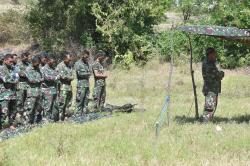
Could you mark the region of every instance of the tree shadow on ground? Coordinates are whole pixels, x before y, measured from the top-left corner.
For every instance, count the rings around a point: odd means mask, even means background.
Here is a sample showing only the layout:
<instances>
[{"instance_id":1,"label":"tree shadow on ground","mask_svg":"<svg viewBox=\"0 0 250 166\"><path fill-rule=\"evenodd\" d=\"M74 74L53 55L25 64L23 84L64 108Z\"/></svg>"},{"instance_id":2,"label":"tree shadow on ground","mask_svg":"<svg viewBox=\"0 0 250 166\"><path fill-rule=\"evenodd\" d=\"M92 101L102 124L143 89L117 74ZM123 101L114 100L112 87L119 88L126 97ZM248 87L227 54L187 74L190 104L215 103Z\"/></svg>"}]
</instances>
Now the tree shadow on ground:
<instances>
[{"instance_id":1,"label":"tree shadow on ground","mask_svg":"<svg viewBox=\"0 0 250 166\"><path fill-rule=\"evenodd\" d=\"M230 117L232 118L224 117L214 117L212 121L211 122L216 124L217 123L235 123L239 124L244 123L250 123L250 115L239 115L241 116ZM197 119L193 117L188 117L184 115L185 116L177 116L173 119L179 124L185 124L190 123L192 124L202 122L201 119Z\"/></svg>"}]
</instances>

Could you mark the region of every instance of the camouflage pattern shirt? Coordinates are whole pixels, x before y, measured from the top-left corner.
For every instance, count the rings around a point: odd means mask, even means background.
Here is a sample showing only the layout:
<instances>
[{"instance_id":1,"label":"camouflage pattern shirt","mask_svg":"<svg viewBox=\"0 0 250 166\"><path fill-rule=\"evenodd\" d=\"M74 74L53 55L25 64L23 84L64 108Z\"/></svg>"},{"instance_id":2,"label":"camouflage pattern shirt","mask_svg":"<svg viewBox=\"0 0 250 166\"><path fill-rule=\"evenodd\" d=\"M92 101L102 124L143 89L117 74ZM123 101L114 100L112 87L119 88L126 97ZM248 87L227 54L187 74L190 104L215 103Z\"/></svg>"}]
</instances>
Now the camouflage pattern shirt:
<instances>
[{"instance_id":1,"label":"camouflage pattern shirt","mask_svg":"<svg viewBox=\"0 0 250 166\"><path fill-rule=\"evenodd\" d=\"M28 81L25 74L26 69L30 66L30 63L28 62L19 62L17 65L19 69L19 78L20 76L19 82L18 89L25 89L25 91L28 87Z\"/></svg>"},{"instance_id":2,"label":"camouflage pattern shirt","mask_svg":"<svg viewBox=\"0 0 250 166\"><path fill-rule=\"evenodd\" d=\"M67 91L72 91L71 81L72 81L74 77L73 76L73 70L71 66L69 65L67 65L63 62L62 62L57 66L56 70L58 74L60 81L60 90Z\"/></svg>"},{"instance_id":3,"label":"camouflage pattern shirt","mask_svg":"<svg viewBox=\"0 0 250 166\"><path fill-rule=\"evenodd\" d=\"M89 80L91 73L90 74L90 69L89 64L82 61L83 60L78 60L75 65L75 69L78 81L78 84L80 84L84 87L89 87Z\"/></svg>"},{"instance_id":4,"label":"camouflage pattern shirt","mask_svg":"<svg viewBox=\"0 0 250 166\"><path fill-rule=\"evenodd\" d=\"M96 61L92 66L93 73L95 69L97 71L100 73L104 73L104 68L100 62ZM97 78L95 77L95 86L105 86L106 85L105 80L105 78ZM93 75L95 76L95 74Z\"/></svg>"},{"instance_id":5,"label":"camouflage pattern shirt","mask_svg":"<svg viewBox=\"0 0 250 166\"><path fill-rule=\"evenodd\" d=\"M32 65L28 67L27 68L25 72L25 74L27 78L29 87L27 91L27 96L30 97L36 97L41 95L41 84L44 80L41 73L39 68L37 69L35 69Z\"/></svg>"},{"instance_id":6,"label":"camouflage pattern shirt","mask_svg":"<svg viewBox=\"0 0 250 166\"><path fill-rule=\"evenodd\" d=\"M1 70L0 74L0 78L2 83L1 86L0 98L3 100L15 100L16 98L16 85L18 82L18 80L13 73L14 73L14 67L9 67L6 65L2 65L0 69Z\"/></svg>"},{"instance_id":7,"label":"camouflage pattern shirt","mask_svg":"<svg viewBox=\"0 0 250 166\"><path fill-rule=\"evenodd\" d=\"M204 82L203 90L203 94L206 95L209 93L207 92L212 92L216 94L222 93L221 92L221 81L224 76L224 72L223 71L219 71L217 67L215 62L210 62L207 58L203 61L202 68L202 74Z\"/></svg>"},{"instance_id":8,"label":"camouflage pattern shirt","mask_svg":"<svg viewBox=\"0 0 250 166\"><path fill-rule=\"evenodd\" d=\"M44 83L42 85L43 88L48 88L50 89L50 93L55 94L56 94L56 89L59 76L58 75L57 71L54 68L50 67L47 63L42 69L41 67L41 72L44 79Z\"/></svg>"}]
</instances>

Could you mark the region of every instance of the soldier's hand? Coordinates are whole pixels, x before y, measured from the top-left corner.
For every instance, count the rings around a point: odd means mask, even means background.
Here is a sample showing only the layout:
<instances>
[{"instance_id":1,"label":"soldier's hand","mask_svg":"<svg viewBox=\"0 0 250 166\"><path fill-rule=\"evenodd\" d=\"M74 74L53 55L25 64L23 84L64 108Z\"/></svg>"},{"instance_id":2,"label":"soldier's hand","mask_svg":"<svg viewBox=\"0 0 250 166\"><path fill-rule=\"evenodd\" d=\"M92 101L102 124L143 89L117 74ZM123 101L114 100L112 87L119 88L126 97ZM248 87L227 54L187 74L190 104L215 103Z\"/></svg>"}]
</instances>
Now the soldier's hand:
<instances>
[{"instance_id":1,"label":"soldier's hand","mask_svg":"<svg viewBox=\"0 0 250 166\"><path fill-rule=\"evenodd\" d=\"M221 80L222 79L223 79L225 75L226 74L222 71L220 71L219 75Z\"/></svg>"}]
</instances>

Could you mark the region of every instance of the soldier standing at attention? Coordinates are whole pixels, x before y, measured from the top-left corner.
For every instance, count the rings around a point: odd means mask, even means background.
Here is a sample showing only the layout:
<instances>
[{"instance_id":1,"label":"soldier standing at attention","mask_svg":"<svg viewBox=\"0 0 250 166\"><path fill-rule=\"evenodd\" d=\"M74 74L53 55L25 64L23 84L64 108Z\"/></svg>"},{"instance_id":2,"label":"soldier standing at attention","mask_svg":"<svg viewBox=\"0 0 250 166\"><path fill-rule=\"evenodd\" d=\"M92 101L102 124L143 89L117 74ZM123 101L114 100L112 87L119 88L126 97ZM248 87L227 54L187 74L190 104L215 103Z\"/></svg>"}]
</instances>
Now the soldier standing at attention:
<instances>
[{"instance_id":1,"label":"soldier standing at attention","mask_svg":"<svg viewBox=\"0 0 250 166\"><path fill-rule=\"evenodd\" d=\"M95 103L95 109L100 110L102 110L104 106L105 102L106 94L106 82L107 74L104 70L104 68L102 64L106 59L107 57L105 53L103 52L98 52L95 57L95 61L93 65L92 64L92 68L94 76L95 82L93 94L93 98Z\"/></svg>"},{"instance_id":2,"label":"soldier standing at attention","mask_svg":"<svg viewBox=\"0 0 250 166\"><path fill-rule=\"evenodd\" d=\"M19 69L19 82L17 88L17 110L22 116L23 112L23 109L25 101L27 97L28 82L27 78L25 74L26 69L30 66L29 57L30 53L26 51L21 54L21 60L17 65Z\"/></svg>"},{"instance_id":3,"label":"soldier standing at attention","mask_svg":"<svg viewBox=\"0 0 250 166\"><path fill-rule=\"evenodd\" d=\"M58 74L55 69L55 61L52 57L48 57L47 62L47 63L41 70L42 75L44 79L44 83L42 85L42 90L44 93L44 97L42 105L43 105L43 114L44 116L47 120L52 119L52 110L53 110L57 95L57 90Z\"/></svg>"},{"instance_id":4,"label":"soldier standing at attention","mask_svg":"<svg viewBox=\"0 0 250 166\"><path fill-rule=\"evenodd\" d=\"M26 117L26 121L27 121L32 124L36 122L36 123L40 122L42 118L41 111L41 85L43 81L43 78L39 67L40 63L40 59L38 55L36 55L36 56L32 58L32 65L28 66L25 72L28 82L29 87L27 91L27 98L24 105L24 116Z\"/></svg>"},{"instance_id":5,"label":"soldier standing at attention","mask_svg":"<svg viewBox=\"0 0 250 166\"><path fill-rule=\"evenodd\" d=\"M218 69L216 66L216 60L217 62L216 55L216 50L213 48L208 48L206 51L206 57L202 65L202 74L204 82L203 91L203 93L205 97L205 104L204 108L203 121L206 122L207 122L212 119L216 110L218 102L218 94L221 93L221 80L222 80L224 76L224 72L219 70Z\"/></svg>"},{"instance_id":6,"label":"soldier standing at attention","mask_svg":"<svg viewBox=\"0 0 250 166\"><path fill-rule=\"evenodd\" d=\"M75 69L77 77L77 92L76 97L77 109L77 113L81 114L83 113L87 113L88 111L88 102L90 90L89 87L89 79L91 74L89 64L89 55L90 55L89 51L85 50L83 52L82 58L76 62L75 67Z\"/></svg>"},{"instance_id":7,"label":"soldier standing at attention","mask_svg":"<svg viewBox=\"0 0 250 166\"><path fill-rule=\"evenodd\" d=\"M73 75L73 71L71 63L73 59L71 54L67 52L64 52L63 55L63 62L62 62L57 66L56 70L58 74L60 82L59 93L57 99L57 101L56 106L54 110L53 117L54 121L59 121L59 119L64 120L67 114L66 109L70 107L69 105L70 105L72 98L72 89L71 82L74 78Z\"/></svg>"},{"instance_id":8,"label":"soldier standing at attention","mask_svg":"<svg viewBox=\"0 0 250 166\"><path fill-rule=\"evenodd\" d=\"M18 80L13 76L14 68L14 62L13 55L11 54L6 54L4 60L4 65L1 67L0 78L4 86L2 90L1 95L3 97L1 114L2 114L1 119L1 126L8 126L13 129L15 128L14 125L16 113L16 86L18 82Z\"/></svg>"}]
</instances>

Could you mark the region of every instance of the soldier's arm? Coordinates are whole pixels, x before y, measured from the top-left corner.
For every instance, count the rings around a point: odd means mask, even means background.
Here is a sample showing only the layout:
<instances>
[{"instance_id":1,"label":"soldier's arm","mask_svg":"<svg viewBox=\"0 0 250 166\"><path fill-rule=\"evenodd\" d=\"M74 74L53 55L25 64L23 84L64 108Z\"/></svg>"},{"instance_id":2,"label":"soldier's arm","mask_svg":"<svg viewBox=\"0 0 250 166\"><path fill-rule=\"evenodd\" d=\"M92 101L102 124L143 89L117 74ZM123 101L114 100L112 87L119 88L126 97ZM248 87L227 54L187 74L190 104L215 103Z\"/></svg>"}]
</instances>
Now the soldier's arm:
<instances>
[{"instance_id":1,"label":"soldier's arm","mask_svg":"<svg viewBox=\"0 0 250 166\"><path fill-rule=\"evenodd\" d=\"M56 76L54 75L49 74L49 71L45 69L44 70L43 68L42 73L44 80L51 81L55 81L56 80Z\"/></svg>"},{"instance_id":2,"label":"soldier's arm","mask_svg":"<svg viewBox=\"0 0 250 166\"><path fill-rule=\"evenodd\" d=\"M107 78L108 77L106 72L101 72L98 70L93 69L95 77L98 78Z\"/></svg>"},{"instance_id":3,"label":"soldier's arm","mask_svg":"<svg viewBox=\"0 0 250 166\"><path fill-rule=\"evenodd\" d=\"M91 75L90 71L88 71L84 68L80 68L78 64L76 64L75 69L77 76L79 76L85 78L89 77Z\"/></svg>"},{"instance_id":4,"label":"soldier's arm","mask_svg":"<svg viewBox=\"0 0 250 166\"><path fill-rule=\"evenodd\" d=\"M210 65L203 65L202 70L202 74L204 79L210 81L208 80L215 79L219 79L220 77L220 73L218 69L216 69L218 68Z\"/></svg>"}]
</instances>

